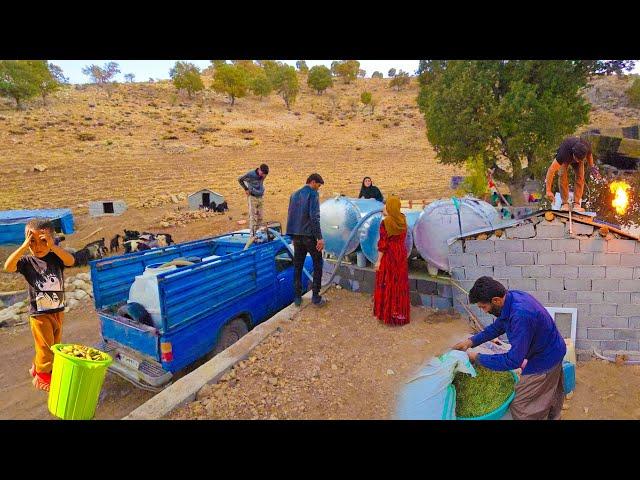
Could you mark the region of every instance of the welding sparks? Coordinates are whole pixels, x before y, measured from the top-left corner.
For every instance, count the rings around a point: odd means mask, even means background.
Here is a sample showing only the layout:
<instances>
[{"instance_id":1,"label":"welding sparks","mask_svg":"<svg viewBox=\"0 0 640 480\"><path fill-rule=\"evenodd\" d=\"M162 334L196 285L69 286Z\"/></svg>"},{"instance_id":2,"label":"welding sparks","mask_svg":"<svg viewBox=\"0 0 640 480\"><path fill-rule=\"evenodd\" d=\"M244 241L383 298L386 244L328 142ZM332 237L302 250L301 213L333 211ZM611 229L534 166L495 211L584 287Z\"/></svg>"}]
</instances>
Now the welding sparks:
<instances>
[{"instance_id":1,"label":"welding sparks","mask_svg":"<svg viewBox=\"0 0 640 480\"><path fill-rule=\"evenodd\" d=\"M630 185L623 181L616 181L610 184L610 191L614 194L614 198L612 201L612 206L616 209L617 214L621 215L625 213L629 203L629 197L628 190L630 189Z\"/></svg>"}]
</instances>

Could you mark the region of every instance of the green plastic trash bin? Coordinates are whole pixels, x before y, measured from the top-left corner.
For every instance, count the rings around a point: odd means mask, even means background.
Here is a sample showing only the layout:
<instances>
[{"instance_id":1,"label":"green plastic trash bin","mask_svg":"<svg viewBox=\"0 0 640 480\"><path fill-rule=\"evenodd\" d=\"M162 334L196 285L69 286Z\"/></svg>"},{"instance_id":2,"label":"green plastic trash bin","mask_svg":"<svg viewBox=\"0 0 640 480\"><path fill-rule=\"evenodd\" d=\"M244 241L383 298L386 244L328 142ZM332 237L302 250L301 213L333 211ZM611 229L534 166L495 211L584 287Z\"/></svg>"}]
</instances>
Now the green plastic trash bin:
<instances>
[{"instance_id":1,"label":"green plastic trash bin","mask_svg":"<svg viewBox=\"0 0 640 480\"><path fill-rule=\"evenodd\" d=\"M107 369L113 360L107 353L100 352L105 360L99 361L88 360L75 357L61 351L65 344L57 344L50 347L54 354L54 358L48 403L49 411L54 415L65 420L89 420L93 418Z\"/></svg>"}]
</instances>

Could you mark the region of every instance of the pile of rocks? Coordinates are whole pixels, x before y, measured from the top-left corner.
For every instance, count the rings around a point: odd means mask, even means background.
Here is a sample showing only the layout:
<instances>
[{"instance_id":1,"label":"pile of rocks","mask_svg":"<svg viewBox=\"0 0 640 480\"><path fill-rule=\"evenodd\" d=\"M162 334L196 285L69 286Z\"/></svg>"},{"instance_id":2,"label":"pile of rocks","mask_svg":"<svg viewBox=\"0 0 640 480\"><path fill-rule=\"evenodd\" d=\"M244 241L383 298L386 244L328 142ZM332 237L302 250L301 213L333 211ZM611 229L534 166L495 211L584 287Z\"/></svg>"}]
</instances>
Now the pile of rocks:
<instances>
[{"instance_id":1,"label":"pile of rocks","mask_svg":"<svg viewBox=\"0 0 640 480\"><path fill-rule=\"evenodd\" d=\"M207 212L203 210L194 210L192 211L175 212L164 214L159 226L165 228L178 226L181 227L198 220L221 215L225 213L213 212Z\"/></svg>"},{"instance_id":2,"label":"pile of rocks","mask_svg":"<svg viewBox=\"0 0 640 480\"><path fill-rule=\"evenodd\" d=\"M167 193L158 195L144 201L137 206L140 208L152 208L163 205L169 203L174 203L176 204L187 199L187 195L184 191L176 194Z\"/></svg>"},{"instance_id":3,"label":"pile of rocks","mask_svg":"<svg viewBox=\"0 0 640 480\"><path fill-rule=\"evenodd\" d=\"M71 276L65 279L65 301L66 305L65 312L72 310L91 300L93 296L93 290L89 273L80 273L74 276ZM5 327L21 325L28 322L29 314L29 301L26 299L17 302L7 307L0 305L0 327Z\"/></svg>"}]
</instances>

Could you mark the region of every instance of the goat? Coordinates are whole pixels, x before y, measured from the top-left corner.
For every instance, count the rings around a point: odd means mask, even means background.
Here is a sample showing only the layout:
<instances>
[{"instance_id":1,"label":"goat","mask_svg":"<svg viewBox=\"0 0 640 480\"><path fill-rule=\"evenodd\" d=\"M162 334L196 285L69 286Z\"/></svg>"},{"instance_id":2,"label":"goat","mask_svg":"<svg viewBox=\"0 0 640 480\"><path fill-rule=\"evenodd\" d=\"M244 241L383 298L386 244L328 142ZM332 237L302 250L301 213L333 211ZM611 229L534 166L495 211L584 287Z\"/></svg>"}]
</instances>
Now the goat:
<instances>
[{"instance_id":1,"label":"goat","mask_svg":"<svg viewBox=\"0 0 640 480\"><path fill-rule=\"evenodd\" d=\"M214 210L217 212L222 213L227 210L229 209L226 200L219 205L216 206Z\"/></svg>"},{"instance_id":2,"label":"goat","mask_svg":"<svg viewBox=\"0 0 640 480\"><path fill-rule=\"evenodd\" d=\"M116 234L110 241L110 253L117 252L118 252L119 248L119 239L123 237L119 234Z\"/></svg>"},{"instance_id":3,"label":"goat","mask_svg":"<svg viewBox=\"0 0 640 480\"><path fill-rule=\"evenodd\" d=\"M140 231L128 230L124 229L125 236L124 237L124 241L134 240L138 239L140 235Z\"/></svg>"},{"instance_id":4,"label":"goat","mask_svg":"<svg viewBox=\"0 0 640 480\"><path fill-rule=\"evenodd\" d=\"M92 256L91 253L88 248L84 247L86 248L81 249L74 253L73 254L75 261L74 266L82 266L87 265Z\"/></svg>"},{"instance_id":5,"label":"goat","mask_svg":"<svg viewBox=\"0 0 640 480\"><path fill-rule=\"evenodd\" d=\"M125 253L130 253L144 250L148 250L152 248L143 241L139 240L130 240L123 242Z\"/></svg>"}]
</instances>

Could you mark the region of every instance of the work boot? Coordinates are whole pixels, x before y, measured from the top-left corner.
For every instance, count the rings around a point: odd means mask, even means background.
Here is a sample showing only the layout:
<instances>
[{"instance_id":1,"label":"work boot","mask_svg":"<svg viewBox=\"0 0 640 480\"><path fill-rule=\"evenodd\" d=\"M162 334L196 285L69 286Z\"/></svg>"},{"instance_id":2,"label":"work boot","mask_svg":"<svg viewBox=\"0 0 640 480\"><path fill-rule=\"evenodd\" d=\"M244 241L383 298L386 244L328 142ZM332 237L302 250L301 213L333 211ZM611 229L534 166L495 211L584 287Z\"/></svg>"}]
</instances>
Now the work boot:
<instances>
[{"instance_id":1,"label":"work boot","mask_svg":"<svg viewBox=\"0 0 640 480\"><path fill-rule=\"evenodd\" d=\"M312 304L316 307L322 307L326 305L327 304L327 300L323 297L319 297L318 299L314 299L312 300Z\"/></svg>"},{"instance_id":2,"label":"work boot","mask_svg":"<svg viewBox=\"0 0 640 480\"><path fill-rule=\"evenodd\" d=\"M294 303L296 307L300 307L302 303L302 298L300 297L295 297L294 299Z\"/></svg>"},{"instance_id":3,"label":"work boot","mask_svg":"<svg viewBox=\"0 0 640 480\"><path fill-rule=\"evenodd\" d=\"M51 373L41 373L37 372L32 381L33 386L38 389L48 392L50 391Z\"/></svg>"},{"instance_id":4,"label":"work boot","mask_svg":"<svg viewBox=\"0 0 640 480\"><path fill-rule=\"evenodd\" d=\"M585 209L578 204L576 204L574 203L573 207L573 211L576 212L585 212Z\"/></svg>"}]
</instances>

